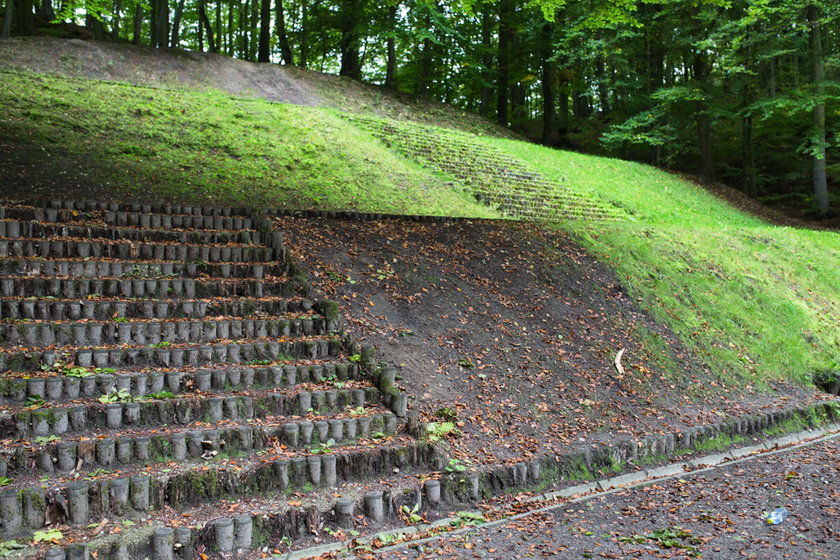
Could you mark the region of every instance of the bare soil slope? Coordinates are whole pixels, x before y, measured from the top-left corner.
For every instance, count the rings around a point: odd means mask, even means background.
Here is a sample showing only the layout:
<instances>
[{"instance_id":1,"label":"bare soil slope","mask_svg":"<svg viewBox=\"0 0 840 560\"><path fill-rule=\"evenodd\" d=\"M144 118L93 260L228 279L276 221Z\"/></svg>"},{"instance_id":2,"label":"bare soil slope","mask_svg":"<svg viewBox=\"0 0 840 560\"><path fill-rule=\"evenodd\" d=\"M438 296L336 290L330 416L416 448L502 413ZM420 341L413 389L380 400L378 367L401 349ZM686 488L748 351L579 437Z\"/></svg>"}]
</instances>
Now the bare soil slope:
<instances>
[{"instance_id":1,"label":"bare soil slope","mask_svg":"<svg viewBox=\"0 0 840 560\"><path fill-rule=\"evenodd\" d=\"M303 263L317 289L342 303L354 337L377 345L381 360L400 366L404 385L417 399L411 404L428 421L445 419L440 409L451 408L464 435L451 441L457 457L482 463L503 462L546 451L560 452L569 446L625 434L644 434L719 421L720 417L782 407L819 398L811 390L779 385L768 393L748 387L728 387L698 363L670 331L655 323L623 290L618 279L566 235L527 224L479 220L424 223L394 220L362 222L340 220L283 218L283 227L290 235L295 258ZM616 353L624 347L623 376L614 367Z\"/></svg>"}]
</instances>

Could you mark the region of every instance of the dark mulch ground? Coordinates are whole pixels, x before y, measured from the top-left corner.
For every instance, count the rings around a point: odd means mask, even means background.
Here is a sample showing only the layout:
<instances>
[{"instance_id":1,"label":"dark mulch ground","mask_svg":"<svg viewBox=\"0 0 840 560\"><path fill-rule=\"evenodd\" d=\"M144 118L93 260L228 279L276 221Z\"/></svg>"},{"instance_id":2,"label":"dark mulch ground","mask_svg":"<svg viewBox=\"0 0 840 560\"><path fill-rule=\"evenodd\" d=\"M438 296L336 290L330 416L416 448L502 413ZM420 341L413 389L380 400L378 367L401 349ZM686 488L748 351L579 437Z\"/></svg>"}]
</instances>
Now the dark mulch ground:
<instances>
[{"instance_id":1,"label":"dark mulch ground","mask_svg":"<svg viewBox=\"0 0 840 560\"><path fill-rule=\"evenodd\" d=\"M781 385L769 394L726 387L678 342L670 331L655 323L623 290L619 281L604 267L563 234L520 223L492 221L459 221L424 223L395 220L361 222L340 220L283 218L292 251L320 292L340 302L354 338L377 345L382 360L401 366L402 383L415 398L411 406L431 422L441 407L456 411L463 436L450 441L457 457L483 463L498 463L542 452L560 452L581 441L715 422L723 416L794 404L816 397L807 391ZM628 374L619 377L613 365L617 350L627 348L623 362Z\"/></svg>"},{"instance_id":2,"label":"dark mulch ground","mask_svg":"<svg viewBox=\"0 0 840 560\"><path fill-rule=\"evenodd\" d=\"M378 554L377 558L393 560L419 559L606 558L647 558L778 559L806 560L840 558L840 438L826 442L748 461L644 487L639 487L518 519L505 524L439 540L426 545ZM763 522L763 513L779 506L787 507L791 516L783 523L774 527ZM670 541L648 538L656 532L680 527L686 532Z\"/></svg>"}]
</instances>

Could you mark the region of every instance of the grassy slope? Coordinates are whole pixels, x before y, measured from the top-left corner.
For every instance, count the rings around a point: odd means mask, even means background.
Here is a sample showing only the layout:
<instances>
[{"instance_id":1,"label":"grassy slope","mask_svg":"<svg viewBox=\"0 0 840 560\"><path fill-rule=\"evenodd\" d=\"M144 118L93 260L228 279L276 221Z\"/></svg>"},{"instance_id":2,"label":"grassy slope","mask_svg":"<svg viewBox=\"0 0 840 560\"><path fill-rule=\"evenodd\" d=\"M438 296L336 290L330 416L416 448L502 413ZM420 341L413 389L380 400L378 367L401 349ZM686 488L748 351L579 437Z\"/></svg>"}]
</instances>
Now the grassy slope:
<instances>
[{"instance_id":1,"label":"grassy slope","mask_svg":"<svg viewBox=\"0 0 840 560\"><path fill-rule=\"evenodd\" d=\"M277 207L335 209L353 208L368 211L495 217L495 212L475 203L471 197L447 187L442 179L400 157L329 110L279 104L215 92L152 89L110 83L22 74L2 73L0 134L7 141L22 139L38 151L43 147L51 156L41 164L53 166L57 170L82 163L91 183L105 184L118 192L141 192L173 199L201 199L217 203L266 205Z\"/></svg>"},{"instance_id":2,"label":"grassy slope","mask_svg":"<svg viewBox=\"0 0 840 560\"><path fill-rule=\"evenodd\" d=\"M593 228L566 224L594 254L610 263L645 307L676 331L724 379L739 378L740 383L777 377L804 381L814 371L840 367L840 234L773 226L735 209L705 191L677 177L651 167L623 161L552 150L518 142L499 140L494 144L525 159L547 175L565 176L570 183L626 207L635 214L636 222Z\"/></svg>"},{"instance_id":3,"label":"grassy slope","mask_svg":"<svg viewBox=\"0 0 840 560\"><path fill-rule=\"evenodd\" d=\"M366 211L491 217L495 213L457 190L446 188L445 179L416 166L328 110L276 104L211 92L174 91L2 72L0 136L21 137L52 155L44 162L58 170L81 161L92 183L108 184L120 191L150 193L169 198L301 208L355 208ZM579 222L566 224L594 254L610 262L643 306L674 329L698 355L725 378L765 380L774 377L804 380L811 371L837 366L840 359L840 238L837 234L775 227L738 211L685 181L645 165L552 150L512 140L480 139L530 162L545 175L566 178L566 184L616 202L635 214L634 222L593 228ZM661 341L641 331L638 335L653 350Z\"/></svg>"}]
</instances>

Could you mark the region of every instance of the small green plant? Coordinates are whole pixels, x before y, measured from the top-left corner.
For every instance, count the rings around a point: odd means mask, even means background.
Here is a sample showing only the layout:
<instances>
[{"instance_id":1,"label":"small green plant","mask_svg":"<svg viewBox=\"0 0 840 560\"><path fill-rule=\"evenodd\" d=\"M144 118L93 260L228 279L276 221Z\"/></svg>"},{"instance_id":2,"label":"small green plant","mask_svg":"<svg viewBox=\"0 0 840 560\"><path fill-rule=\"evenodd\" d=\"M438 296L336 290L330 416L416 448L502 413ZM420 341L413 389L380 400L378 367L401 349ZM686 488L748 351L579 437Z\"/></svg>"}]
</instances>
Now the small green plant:
<instances>
[{"instance_id":1,"label":"small green plant","mask_svg":"<svg viewBox=\"0 0 840 560\"><path fill-rule=\"evenodd\" d=\"M6 541L0 541L0 557L6 557L10 555L14 550L20 550L26 547L14 540L8 540Z\"/></svg>"},{"instance_id":2,"label":"small green plant","mask_svg":"<svg viewBox=\"0 0 840 560\"><path fill-rule=\"evenodd\" d=\"M331 383L335 388L340 389L342 389L346 387L346 382L340 381L334 381Z\"/></svg>"},{"instance_id":3,"label":"small green plant","mask_svg":"<svg viewBox=\"0 0 840 560\"><path fill-rule=\"evenodd\" d=\"M112 374L116 372L117 371L113 368L104 368L96 367L93 371L94 373L99 374ZM85 369L83 368L78 368L81 369Z\"/></svg>"},{"instance_id":4,"label":"small green plant","mask_svg":"<svg viewBox=\"0 0 840 560\"><path fill-rule=\"evenodd\" d=\"M98 476L107 475L112 473L112 471L106 469L99 467L101 468L97 468L90 472L86 478L87 480L91 480Z\"/></svg>"},{"instance_id":5,"label":"small green plant","mask_svg":"<svg viewBox=\"0 0 840 560\"><path fill-rule=\"evenodd\" d=\"M248 365L268 365L272 363L273 363L273 361L269 359L255 359L245 363Z\"/></svg>"},{"instance_id":6,"label":"small green plant","mask_svg":"<svg viewBox=\"0 0 840 560\"><path fill-rule=\"evenodd\" d=\"M348 357L349 362L357 363L361 362L362 357L361 354L353 354Z\"/></svg>"},{"instance_id":7,"label":"small green plant","mask_svg":"<svg viewBox=\"0 0 840 560\"><path fill-rule=\"evenodd\" d=\"M35 443L39 445L46 445L52 442L59 441L60 437L54 434L51 434L47 436L39 436L35 437Z\"/></svg>"},{"instance_id":8,"label":"small green plant","mask_svg":"<svg viewBox=\"0 0 840 560\"><path fill-rule=\"evenodd\" d=\"M422 516L418 514L419 508L420 503L416 503L413 508L409 508L407 505L403 505L401 508L402 513L405 514L407 519L410 524L415 524L419 523L423 520Z\"/></svg>"},{"instance_id":9,"label":"small green plant","mask_svg":"<svg viewBox=\"0 0 840 560\"><path fill-rule=\"evenodd\" d=\"M486 522L484 515L478 512L458 511L455 519L450 520L450 525L454 527L464 527L481 525Z\"/></svg>"},{"instance_id":10,"label":"small green plant","mask_svg":"<svg viewBox=\"0 0 840 560\"><path fill-rule=\"evenodd\" d=\"M695 545L702 544L702 539L696 537L689 531L685 530L681 527L671 527L664 529L656 530L646 535L634 535L630 537L620 537L619 541L624 543L643 544L648 541L652 541L657 544L660 548L666 549L673 548L684 550L688 556L696 557L700 557L700 553Z\"/></svg>"},{"instance_id":11,"label":"small green plant","mask_svg":"<svg viewBox=\"0 0 840 560\"><path fill-rule=\"evenodd\" d=\"M385 433L380 431L379 431L372 433L371 436L372 439L380 439L386 437Z\"/></svg>"},{"instance_id":12,"label":"small green plant","mask_svg":"<svg viewBox=\"0 0 840 560\"><path fill-rule=\"evenodd\" d=\"M33 543L46 542L57 544L64 537L61 531L57 529L50 529L43 531L35 531L33 535Z\"/></svg>"},{"instance_id":13,"label":"small green plant","mask_svg":"<svg viewBox=\"0 0 840 560\"><path fill-rule=\"evenodd\" d=\"M462 464L460 460L456 458L451 458L445 468L445 471L451 473L459 473L463 472L467 470L466 466Z\"/></svg>"},{"instance_id":14,"label":"small green plant","mask_svg":"<svg viewBox=\"0 0 840 560\"><path fill-rule=\"evenodd\" d=\"M148 400L157 400L170 399L175 398L175 394L169 391L158 391L160 392L150 393L143 396L143 399Z\"/></svg>"},{"instance_id":15,"label":"small green plant","mask_svg":"<svg viewBox=\"0 0 840 560\"><path fill-rule=\"evenodd\" d=\"M99 397L99 401L104 404L131 402L134 400L130 392L126 389L122 389L113 391L109 394L105 395Z\"/></svg>"},{"instance_id":16,"label":"small green plant","mask_svg":"<svg viewBox=\"0 0 840 560\"><path fill-rule=\"evenodd\" d=\"M47 403L43 399L35 395L29 395L25 403L26 408L35 409L42 407Z\"/></svg>"},{"instance_id":17,"label":"small green plant","mask_svg":"<svg viewBox=\"0 0 840 560\"><path fill-rule=\"evenodd\" d=\"M471 360L464 358L458 360L458 365L465 369L473 369L476 367L474 363Z\"/></svg>"},{"instance_id":18,"label":"small green plant","mask_svg":"<svg viewBox=\"0 0 840 560\"><path fill-rule=\"evenodd\" d=\"M0 487L10 485L12 481L13 480L7 477L3 476L1 477L0 478Z\"/></svg>"},{"instance_id":19,"label":"small green plant","mask_svg":"<svg viewBox=\"0 0 840 560\"><path fill-rule=\"evenodd\" d=\"M359 416L364 415L366 411L365 410L364 406L360 406L350 409L348 413L352 416Z\"/></svg>"},{"instance_id":20,"label":"small green plant","mask_svg":"<svg viewBox=\"0 0 840 560\"><path fill-rule=\"evenodd\" d=\"M457 419L457 412L449 407L443 407L438 409L435 413L436 416L447 422L452 422L454 423Z\"/></svg>"},{"instance_id":21,"label":"small green plant","mask_svg":"<svg viewBox=\"0 0 840 560\"><path fill-rule=\"evenodd\" d=\"M171 343L166 341L156 343L152 344L149 345L150 348L163 348L167 347L171 345Z\"/></svg>"},{"instance_id":22,"label":"small green plant","mask_svg":"<svg viewBox=\"0 0 840 560\"><path fill-rule=\"evenodd\" d=\"M317 447L310 449L310 452L314 454L323 453L328 453L336 443L335 439L330 438L325 442L321 444Z\"/></svg>"},{"instance_id":23,"label":"small green plant","mask_svg":"<svg viewBox=\"0 0 840 560\"><path fill-rule=\"evenodd\" d=\"M412 330L408 329L404 329L398 333L398 336L403 337L414 336L415 332Z\"/></svg>"},{"instance_id":24,"label":"small green plant","mask_svg":"<svg viewBox=\"0 0 840 560\"><path fill-rule=\"evenodd\" d=\"M114 322L119 323L126 323L130 320L128 318L124 317L116 317L115 319L114 317Z\"/></svg>"},{"instance_id":25,"label":"small green plant","mask_svg":"<svg viewBox=\"0 0 840 560\"><path fill-rule=\"evenodd\" d=\"M449 435L457 435L459 432L453 422L429 422L426 427L426 436L428 440L433 443Z\"/></svg>"}]
</instances>

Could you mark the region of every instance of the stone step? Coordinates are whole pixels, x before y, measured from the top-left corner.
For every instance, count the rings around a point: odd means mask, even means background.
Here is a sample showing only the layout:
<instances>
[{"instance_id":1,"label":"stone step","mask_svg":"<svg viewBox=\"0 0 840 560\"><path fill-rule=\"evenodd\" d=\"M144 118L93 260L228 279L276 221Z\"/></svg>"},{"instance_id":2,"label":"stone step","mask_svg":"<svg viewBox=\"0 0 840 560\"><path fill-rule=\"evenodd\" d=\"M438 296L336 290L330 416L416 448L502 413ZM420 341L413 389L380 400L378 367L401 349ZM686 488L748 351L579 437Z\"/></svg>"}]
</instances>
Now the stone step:
<instances>
[{"instance_id":1,"label":"stone step","mask_svg":"<svg viewBox=\"0 0 840 560\"><path fill-rule=\"evenodd\" d=\"M201 216L251 217L251 209L243 208L179 205L90 201L80 201L51 199L29 199L31 200L7 201L0 201L0 205L7 213L14 208L47 209L65 210L82 212L99 211L142 213L178 214L182 215Z\"/></svg>"},{"instance_id":2,"label":"stone step","mask_svg":"<svg viewBox=\"0 0 840 560\"><path fill-rule=\"evenodd\" d=\"M321 415L338 413L346 407L355 408L379 401L378 389L360 384L362 388L354 388L319 390L252 391L225 397L214 397L193 393L183 393L162 399L163 393L150 394L134 402L100 402L118 397L113 394L98 400L83 399L67 405L48 403L32 411L28 405L13 405L7 408L0 417L0 433L9 439L42 437L52 435L124 430L158 426L187 425L196 422L218 422L222 420L263 419L270 417L314 414Z\"/></svg>"},{"instance_id":3,"label":"stone step","mask_svg":"<svg viewBox=\"0 0 840 560\"><path fill-rule=\"evenodd\" d=\"M104 213L103 218L106 224L122 227L131 227L147 229L168 229L172 228L179 229L206 230L231 230L236 231L247 230L251 231L254 226L254 221L248 217L202 216L175 214L125 212L113 212L109 211Z\"/></svg>"},{"instance_id":4,"label":"stone step","mask_svg":"<svg viewBox=\"0 0 840 560\"><path fill-rule=\"evenodd\" d=\"M141 241L163 243L222 245L234 244L245 245L260 245L263 236L261 232L244 229L229 231L207 230L147 229L108 226L103 224L69 224L34 222L24 222L0 220L0 238L14 239L19 238L79 238L91 240Z\"/></svg>"},{"instance_id":5,"label":"stone step","mask_svg":"<svg viewBox=\"0 0 840 560\"><path fill-rule=\"evenodd\" d=\"M104 320L118 317L155 319L174 319L185 318L274 316L290 313L305 313L312 310L322 313L321 303L303 298L256 298L252 299L232 298L202 299L74 299L39 298L23 299L17 297L0 297L0 321L18 320L61 321L88 319Z\"/></svg>"},{"instance_id":6,"label":"stone step","mask_svg":"<svg viewBox=\"0 0 840 560\"><path fill-rule=\"evenodd\" d=\"M42 347L96 347L112 344L139 346L164 344L168 345L210 343L223 340L233 340L259 338L282 338L324 335L339 328L336 321L329 322L318 315L299 314L253 319L172 319L168 320L146 319L128 319L104 322L93 321L75 322L0 322L0 345L11 347L37 348Z\"/></svg>"},{"instance_id":7,"label":"stone step","mask_svg":"<svg viewBox=\"0 0 840 560\"><path fill-rule=\"evenodd\" d=\"M275 339L244 340L236 343L170 345L162 343L157 346L135 346L88 348L34 348L22 350L0 349L0 370L25 371L37 370L42 366L51 366L57 362L74 364L86 368L162 367L206 366L212 364L244 364L282 359L332 359L342 354L342 341L336 336L315 336L279 342Z\"/></svg>"},{"instance_id":8,"label":"stone step","mask_svg":"<svg viewBox=\"0 0 840 560\"><path fill-rule=\"evenodd\" d=\"M25 371L16 375L9 373L0 376L0 405L22 403L28 400L54 402L73 401L86 398L96 398L116 392L121 392L136 398L165 391L175 394L195 390L210 393L222 391L243 391L267 389L272 390L293 387L299 384L332 382L338 386L349 381L359 381L365 379L357 363L347 362L323 362L300 364L279 361L270 364L159 371L135 371L95 368L85 368L58 364L36 372Z\"/></svg>"},{"instance_id":9,"label":"stone step","mask_svg":"<svg viewBox=\"0 0 840 560\"><path fill-rule=\"evenodd\" d=\"M24 488L0 489L0 535L4 538L28 537L51 521L51 526L61 527L67 525L81 531L101 519L115 520L137 518L154 511L184 511L193 506L215 503L223 499L268 498L295 491L337 489L342 483L393 477L396 471L403 476L437 467L443 462L431 445L392 438L374 447L359 447L340 453L323 453L285 457L266 456L233 460L169 462L165 468L129 468L116 473L99 475L91 479L42 486L36 482Z\"/></svg>"},{"instance_id":10,"label":"stone step","mask_svg":"<svg viewBox=\"0 0 840 560\"><path fill-rule=\"evenodd\" d=\"M121 560L147 558L187 559L198 558L203 551L225 558L268 558L267 551L273 552L272 560L295 558L291 547L316 535L316 544L325 540L341 540L353 535L370 535L388 526L389 522L402 517L404 509L412 511L433 512L449 505L447 498L453 498L455 484L447 480L429 479L422 482L412 474L418 470L402 460L393 464L401 472L375 482L337 481L329 497L325 496L325 484L314 486L310 481L311 491L296 491L293 498L277 493L259 497L221 498L215 509L186 508L190 521L188 527L178 511L165 509L156 513L154 521L127 527L118 520L108 520L101 526L65 530L65 538L60 545L48 549L42 544L39 558L45 555L47 560L73 560L91 557L100 560ZM440 456L433 456L428 462L432 465L440 461ZM25 558L35 551L31 548L24 552Z\"/></svg>"},{"instance_id":11,"label":"stone step","mask_svg":"<svg viewBox=\"0 0 840 560\"><path fill-rule=\"evenodd\" d=\"M292 297L301 293L302 287L298 282L282 275L265 280L242 278L189 278L153 277L139 278L96 276L97 266L90 270L86 265L84 270L92 275L88 278L49 277L40 273L34 276L0 277L0 297L11 297L93 298L106 297L145 298L189 298L238 297L259 298L269 295L279 297ZM49 272L57 272L55 266ZM69 264L65 271L69 273Z\"/></svg>"},{"instance_id":12,"label":"stone step","mask_svg":"<svg viewBox=\"0 0 840 560\"><path fill-rule=\"evenodd\" d=\"M128 260L89 260L79 259L45 260L38 258L15 258L13 259L0 259L0 276L28 276L90 278L155 279L188 278L195 278L201 275L212 278L246 278L261 279L272 276L283 276L289 271L288 264L282 262L252 264L248 263L219 263L171 261L148 262Z\"/></svg>"},{"instance_id":13,"label":"stone step","mask_svg":"<svg viewBox=\"0 0 840 560\"><path fill-rule=\"evenodd\" d=\"M187 426L175 425L165 430L155 428L144 430L131 427L127 430L102 430L80 436L68 433L23 439L17 443L7 442L0 454L0 463L5 463L5 476L15 481L15 487L28 486L33 475L50 475L63 476L71 471L83 473L98 469L123 469L132 465L215 457L221 453L235 457L278 446L292 456L298 449L338 451L339 447L355 445L359 440L378 440L396 434L400 423L394 414L375 404L368 404L361 410L354 407L355 414L323 415L312 413L305 416L263 416L257 421L236 419L211 422L200 421Z\"/></svg>"},{"instance_id":14,"label":"stone step","mask_svg":"<svg viewBox=\"0 0 840 560\"><path fill-rule=\"evenodd\" d=\"M38 239L20 237L14 239L4 238L0 239L0 257L36 257L44 259L114 259L136 261L174 261L182 263L264 263L276 260L277 255L274 249L262 246L242 245L191 245L175 243L158 243L104 240L89 240L84 238Z\"/></svg>"}]
</instances>

